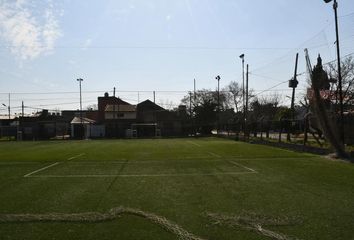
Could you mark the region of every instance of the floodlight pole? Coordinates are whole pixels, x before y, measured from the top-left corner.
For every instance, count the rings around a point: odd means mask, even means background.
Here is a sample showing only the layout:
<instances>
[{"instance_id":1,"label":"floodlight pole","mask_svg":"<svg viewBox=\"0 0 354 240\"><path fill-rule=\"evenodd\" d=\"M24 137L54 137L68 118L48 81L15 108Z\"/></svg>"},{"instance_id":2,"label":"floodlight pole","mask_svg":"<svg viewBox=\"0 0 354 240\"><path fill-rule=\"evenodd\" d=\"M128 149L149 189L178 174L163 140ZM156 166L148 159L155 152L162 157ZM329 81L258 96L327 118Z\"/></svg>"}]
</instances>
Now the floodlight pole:
<instances>
[{"instance_id":1,"label":"floodlight pole","mask_svg":"<svg viewBox=\"0 0 354 240\"><path fill-rule=\"evenodd\" d=\"M337 58L338 78L338 85L339 93L340 113L340 136L343 144L345 143L344 128L344 114L343 101L342 82L341 66L340 55L340 49L339 36L338 17L337 8L338 10L338 4L337 0L334 0L333 6L335 17L335 21L336 41ZM333 0L324 0L325 3L329 3Z\"/></svg>"},{"instance_id":2,"label":"floodlight pole","mask_svg":"<svg viewBox=\"0 0 354 240\"><path fill-rule=\"evenodd\" d=\"M219 92L220 88L219 90L220 82L220 76L218 76L220 75L216 76L216 80L218 81L218 86L217 90L218 88L217 97L218 106L217 109L217 135L219 134L219 130L220 118L220 90Z\"/></svg>"},{"instance_id":3,"label":"floodlight pole","mask_svg":"<svg viewBox=\"0 0 354 240\"><path fill-rule=\"evenodd\" d=\"M244 60L245 54L242 54L239 56L242 60L242 96L243 108L242 106L243 110L243 122L242 120L243 126L243 133L245 130L245 95L244 84L245 80L244 67L244 62L245 62Z\"/></svg>"},{"instance_id":4,"label":"floodlight pole","mask_svg":"<svg viewBox=\"0 0 354 240\"><path fill-rule=\"evenodd\" d=\"M245 107L245 116L244 114L245 118L244 117L245 125L245 130L247 137L247 139L249 139L249 135L247 126L248 116L248 102L249 98L248 93L248 88L249 72L249 66L247 63L246 67L247 71L246 69L246 98L245 102L246 100Z\"/></svg>"},{"instance_id":5,"label":"floodlight pole","mask_svg":"<svg viewBox=\"0 0 354 240\"><path fill-rule=\"evenodd\" d=\"M77 81L79 82L80 98L80 115L81 127L83 127L82 111L82 90L81 83L83 80L82 78L78 78Z\"/></svg>"}]
</instances>

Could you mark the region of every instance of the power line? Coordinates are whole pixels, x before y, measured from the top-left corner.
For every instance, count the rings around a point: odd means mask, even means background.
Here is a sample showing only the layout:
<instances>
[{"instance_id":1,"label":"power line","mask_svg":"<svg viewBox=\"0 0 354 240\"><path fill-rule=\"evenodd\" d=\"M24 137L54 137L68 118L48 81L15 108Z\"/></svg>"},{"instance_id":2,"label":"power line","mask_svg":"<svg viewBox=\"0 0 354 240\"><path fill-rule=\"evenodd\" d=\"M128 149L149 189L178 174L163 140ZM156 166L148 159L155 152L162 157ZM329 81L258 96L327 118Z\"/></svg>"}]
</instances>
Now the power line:
<instances>
[{"instance_id":1,"label":"power line","mask_svg":"<svg viewBox=\"0 0 354 240\"><path fill-rule=\"evenodd\" d=\"M255 97L263 93L271 90L283 84L288 82L288 80L285 81L280 83L279 83L271 87L256 94L253 96Z\"/></svg>"}]
</instances>

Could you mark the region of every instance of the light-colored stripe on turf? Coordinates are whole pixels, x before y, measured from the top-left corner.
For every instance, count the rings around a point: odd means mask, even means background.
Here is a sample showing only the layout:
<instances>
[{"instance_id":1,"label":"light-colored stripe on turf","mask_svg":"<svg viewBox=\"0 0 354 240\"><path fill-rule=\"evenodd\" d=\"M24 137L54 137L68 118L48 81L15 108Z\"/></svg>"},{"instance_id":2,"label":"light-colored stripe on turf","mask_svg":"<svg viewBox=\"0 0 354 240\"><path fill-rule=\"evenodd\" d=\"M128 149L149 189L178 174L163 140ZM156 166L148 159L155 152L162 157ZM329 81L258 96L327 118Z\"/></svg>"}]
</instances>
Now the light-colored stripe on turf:
<instances>
[{"instance_id":1,"label":"light-colored stripe on turf","mask_svg":"<svg viewBox=\"0 0 354 240\"><path fill-rule=\"evenodd\" d=\"M221 158L221 156L212 152L206 152L212 156L219 158Z\"/></svg>"},{"instance_id":2,"label":"light-colored stripe on turf","mask_svg":"<svg viewBox=\"0 0 354 240\"><path fill-rule=\"evenodd\" d=\"M186 141L189 142L189 143L194 145L200 147L201 147L201 145L192 141Z\"/></svg>"},{"instance_id":3,"label":"light-colored stripe on turf","mask_svg":"<svg viewBox=\"0 0 354 240\"><path fill-rule=\"evenodd\" d=\"M124 178L135 177L170 177L199 176L203 176L234 175L253 174L258 172L226 172L224 173L198 173L182 174L184 173L178 174L140 174L142 175L136 174L132 174L112 175L103 174L101 175L86 175L88 174L82 175L40 175L30 176L28 177L37 178L106 178L115 177L113 178L119 177Z\"/></svg>"},{"instance_id":4,"label":"light-colored stripe on turf","mask_svg":"<svg viewBox=\"0 0 354 240\"><path fill-rule=\"evenodd\" d=\"M74 159L82 156L86 154L85 153L81 153L81 154L68 158L67 160L73 160Z\"/></svg>"},{"instance_id":5,"label":"light-colored stripe on turf","mask_svg":"<svg viewBox=\"0 0 354 240\"><path fill-rule=\"evenodd\" d=\"M309 158L315 158L318 156L313 156L295 157L260 157L250 158L239 156L228 156L224 158L231 158L237 160L251 160L249 161L258 160L291 160L303 160Z\"/></svg>"},{"instance_id":6,"label":"light-colored stripe on turf","mask_svg":"<svg viewBox=\"0 0 354 240\"><path fill-rule=\"evenodd\" d=\"M243 168L248 170L254 173L257 173L257 171L251 168L245 166L241 164L237 163L233 161L229 161L227 162L231 162L230 163Z\"/></svg>"},{"instance_id":7,"label":"light-colored stripe on turf","mask_svg":"<svg viewBox=\"0 0 354 240\"><path fill-rule=\"evenodd\" d=\"M14 165L29 164L38 164L42 162L27 161L29 162L25 161L24 161L22 162L0 162L0 165Z\"/></svg>"},{"instance_id":8,"label":"light-colored stripe on turf","mask_svg":"<svg viewBox=\"0 0 354 240\"><path fill-rule=\"evenodd\" d=\"M60 162L55 162L57 163L54 163L50 165L39 169L29 173L23 176L24 177L30 177L31 175L47 169L54 166L58 165Z\"/></svg>"}]
</instances>

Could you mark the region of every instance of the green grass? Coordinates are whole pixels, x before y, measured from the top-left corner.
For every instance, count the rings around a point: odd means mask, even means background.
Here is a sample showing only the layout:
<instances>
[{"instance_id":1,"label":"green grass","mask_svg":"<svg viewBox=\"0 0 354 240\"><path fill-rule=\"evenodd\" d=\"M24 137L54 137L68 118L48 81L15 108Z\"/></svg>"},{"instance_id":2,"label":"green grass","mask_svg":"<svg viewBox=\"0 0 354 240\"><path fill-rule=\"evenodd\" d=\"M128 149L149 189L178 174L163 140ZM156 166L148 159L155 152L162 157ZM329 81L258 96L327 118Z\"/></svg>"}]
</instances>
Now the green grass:
<instances>
[{"instance_id":1,"label":"green grass","mask_svg":"<svg viewBox=\"0 0 354 240\"><path fill-rule=\"evenodd\" d=\"M54 213L105 212L110 209L119 206L134 208L162 216L176 223L188 231L205 239L270 239L253 232L240 228L213 224L205 215L209 212L232 216L247 213L252 213L271 218L282 217L294 218L299 220L294 224L286 226L268 226L270 230L301 239L352 239L354 235L354 165L338 161L333 161L314 155L297 153L285 150L264 146L213 138L201 139L116 140L60 141L36 142L0 142L0 214L11 213L27 213L31 214ZM0 223L0 239L177 239L174 235L146 220L138 217L123 215L116 220L98 223L43 222L39 223ZM25 175L54 163L58 164L25 177Z\"/></svg>"}]
</instances>

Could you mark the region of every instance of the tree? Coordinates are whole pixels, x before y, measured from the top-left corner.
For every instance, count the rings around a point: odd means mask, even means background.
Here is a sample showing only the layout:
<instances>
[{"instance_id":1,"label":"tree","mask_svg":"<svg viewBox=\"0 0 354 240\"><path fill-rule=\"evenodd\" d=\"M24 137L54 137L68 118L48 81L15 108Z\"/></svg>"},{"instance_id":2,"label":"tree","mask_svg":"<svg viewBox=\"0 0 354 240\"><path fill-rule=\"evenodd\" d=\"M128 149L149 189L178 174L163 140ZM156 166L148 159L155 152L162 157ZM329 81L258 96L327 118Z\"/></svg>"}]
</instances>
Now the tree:
<instances>
[{"instance_id":1,"label":"tree","mask_svg":"<svg viewBox=\"0 0 354 240\"><path fill-rule=\"evenodd\" d=\"M96 104L92 104L87 106L87 110L91 111L98 110L98 105Z\"/></svg>"},{"instance_id":2,"label":"tree","mask_svg":"<svg viewBox=\"0 0 354 240\"><path fill-rule=\"evenodd\" d=\"M347 58L341 63L342 83L343 103L344 109L353 109L354 107L354 58L351 56ZM330 78L338 79L338 71L337 64L333 62L332 62L330 63L329 63L326 69L329 74ZM335 105L338 105L339 101L339 95L338 82L334 83L332 83L331 90L335 92L335 98L333 101Z\"/></svg>"},{"instance_id":3,"label":"tree","mask_svg":"<svg viewBox=\"0 0 354 240\"><path fill-rule=\"evenodd\" d=\"M205 89L196 92L195 94L193 93L187 95L181 100L182 104L186 105L188 114L192 112L196 125L199 126L199 130L203 133L208 134L214 128L217 121L218 103L218 92ZM230 106L226 99L228 99L226 93L222 91L220 91L219 101L220 105L220 113L230 108ZM191 105L192 109L189 109Z\"/></svg>"},{"instance_id":4,"label":"tree","mask_svg":"<svg viewBox=\"0 0 354 240\"><path fill-rule=\"evenodd\" d=\"M249 115L249 119L253 120L251 121L256 121L262 118L267 121L272 120L278 120L280 119L275 119L278 110L278 106L280 102L280 97L278 94L274 93L271 97L267 97L257 98L258 97L253 98L253 99L250 104L251 111Z\"/></svg>"},{"instance_id":5,"label":"tree","mask_svg":"<svg viewBox=\"0 0 354 240\"><path fill-rule=\"evenodd\" d=\"M229 83L223 90L227 98L230 103L234 108L236 112L240 112L238 111L242 110L242 88L237 82L233 81Z\"/></svg>"}]
</instances>

